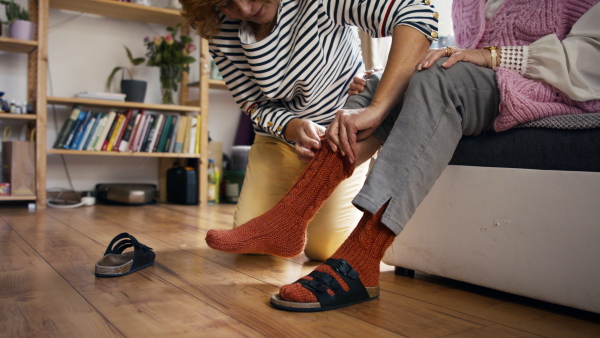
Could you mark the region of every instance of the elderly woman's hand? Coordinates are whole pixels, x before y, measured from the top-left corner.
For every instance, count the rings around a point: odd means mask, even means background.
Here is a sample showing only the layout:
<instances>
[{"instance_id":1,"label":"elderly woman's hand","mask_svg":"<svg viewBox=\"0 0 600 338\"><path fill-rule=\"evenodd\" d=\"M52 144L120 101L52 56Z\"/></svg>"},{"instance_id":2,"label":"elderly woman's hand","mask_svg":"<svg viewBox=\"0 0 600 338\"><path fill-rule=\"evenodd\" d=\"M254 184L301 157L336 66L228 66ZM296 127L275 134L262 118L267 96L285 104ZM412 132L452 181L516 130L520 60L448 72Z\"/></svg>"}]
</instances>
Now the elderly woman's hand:
<instances>
[{"instance_id":1,"label":"elderly woman's hand","mask_svg":"<svg viewBox=\"0 0 600 338\"><path fill-rule=\"evenodd\" d=\"M447 48L434 49L430 49L417 65L417 70L421 71L430 67L439 59L443 57L449 57L441 66L445 68L448 68L460 61L470 62L478 66L483 67L492 68L492 59L490 50L484 49L461 49L457 47L445 47Z\"/></svg>"}]
</instances>

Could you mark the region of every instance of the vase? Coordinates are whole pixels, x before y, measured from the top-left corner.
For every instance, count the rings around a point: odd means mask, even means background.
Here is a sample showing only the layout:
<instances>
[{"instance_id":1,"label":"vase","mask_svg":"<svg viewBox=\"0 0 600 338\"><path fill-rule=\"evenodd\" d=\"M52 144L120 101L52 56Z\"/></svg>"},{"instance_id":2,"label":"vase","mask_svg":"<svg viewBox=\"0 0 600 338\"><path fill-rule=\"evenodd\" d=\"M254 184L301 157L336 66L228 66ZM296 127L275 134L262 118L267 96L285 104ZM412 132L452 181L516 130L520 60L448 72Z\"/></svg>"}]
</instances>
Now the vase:
<instances>
[{"instance_id":1,"label":"vase","mask_svg":"<svg viewBox=\"0 0 600 338\"><path fill-rule=\"evenodd\" d=\"M181 77L182 73L180 68L174 65L161 65L160 68L160 75L162 98L162 104L174 104L174 94L177 90L179 82L181 81Z\"/></svg>"},{"instance_id":2,"label":"vase","mask_svg":"<svg viewBox=\"0 0 600 338\"><path fill-rule=\"evenodd\" d=\"M30 21L22 20L15 20L10 24L9 29L11 38L25 40L32 40L34 36L36 24Z\"/></svg>"}]
</instances>

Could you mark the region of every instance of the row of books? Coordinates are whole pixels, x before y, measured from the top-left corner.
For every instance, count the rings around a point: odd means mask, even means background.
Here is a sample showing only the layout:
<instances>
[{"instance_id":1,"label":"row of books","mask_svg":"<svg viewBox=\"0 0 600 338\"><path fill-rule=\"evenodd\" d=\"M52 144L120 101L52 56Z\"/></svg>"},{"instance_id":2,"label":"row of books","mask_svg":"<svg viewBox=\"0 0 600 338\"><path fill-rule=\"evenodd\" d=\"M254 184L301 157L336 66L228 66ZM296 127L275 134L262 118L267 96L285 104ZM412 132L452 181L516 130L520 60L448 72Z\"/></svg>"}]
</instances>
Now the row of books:
<instances>
[{"instance_id":1,"label":"row of books","mask_svg":"<svg viewBox=\"0 0 600 338\"><path fill-rule=\"evenodd\" d=\"M147 112L143 109L139 110L129 109L124 112L112 111L108 113L85 111L78 106L74 107L70 116L63 125L52 148L91 151L142 152L153 152L199 154L201 133L200 128L201 118L197 115L186 115L163 113L153 113Z\"/></svg>"}]
</instances>

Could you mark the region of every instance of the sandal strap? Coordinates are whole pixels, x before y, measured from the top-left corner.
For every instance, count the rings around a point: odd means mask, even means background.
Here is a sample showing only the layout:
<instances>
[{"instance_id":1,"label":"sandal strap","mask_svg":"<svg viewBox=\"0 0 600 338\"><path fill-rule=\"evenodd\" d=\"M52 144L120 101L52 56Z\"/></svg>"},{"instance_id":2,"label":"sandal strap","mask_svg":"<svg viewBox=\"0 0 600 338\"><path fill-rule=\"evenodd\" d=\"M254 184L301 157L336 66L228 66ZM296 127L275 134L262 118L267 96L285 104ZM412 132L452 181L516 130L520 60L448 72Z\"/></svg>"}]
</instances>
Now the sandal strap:
<instances>
[{"instance_id":1,"label":"sandal strap","mask_svg":"<svg viewBox=\"0 0 600 338\"><path fill-rule=\"evenodd\" d=\"M144 251L152 250L153 249L137 241L135 237L125 232L118 235L111 241L106 250L104 255L111 254L121 254L125 249L133 247L135 252L141 249ZM117 243L115 242L120 241Z\"/></svg>"},{"instance_id":2,"label":"sandal strap","mask_svg":"<svg viewBox=\"0 0 600 338\"><path fill-rule=\"evenodd\" d=\"M342 278L348 286L349 290L345 291L335 278L327 273L318 271L314 271L309 274L313 279L312 280L302 279L297 282L313 293L317 298L322 307L338 306L345 304L352 304L364 300L369 299L369 295L361 280L357 271L353 269L349 263L343 259L332 259L330 258L323 263L331 266L332 270ZM329 295L328 290L332 290L335 295Z\"/></svg>"}]
</instances>

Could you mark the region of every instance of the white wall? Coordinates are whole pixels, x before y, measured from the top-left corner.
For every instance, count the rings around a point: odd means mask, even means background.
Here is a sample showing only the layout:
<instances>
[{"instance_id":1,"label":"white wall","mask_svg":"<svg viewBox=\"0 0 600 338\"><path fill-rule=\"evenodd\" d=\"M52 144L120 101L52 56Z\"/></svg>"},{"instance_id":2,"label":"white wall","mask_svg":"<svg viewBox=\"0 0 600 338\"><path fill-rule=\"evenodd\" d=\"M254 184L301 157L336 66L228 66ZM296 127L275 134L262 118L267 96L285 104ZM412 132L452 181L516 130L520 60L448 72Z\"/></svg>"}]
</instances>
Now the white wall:
<instances>
[{"instance_id":1,"label":"white wall","mask_svg":"<svg viewBox=\"0 0 600 338\"><path fill-rule=\"evenodd\" d=\"M135 56L144 56L146 51L143 41L144 37L167 34L163 26L125 21L98 16L51 9L49 22L48 96L71 97L81 91L105 91L106 80L114 66L125 66L129 63L123 46L127 46ZM154 158L136 158L101 156L67 155L48 155L47 187L52 188L69 188L66 171L62 159L63 157L76 190L88 190L93 188L96 183L110 182L157 183L158 160ZM230 149L239 118L239 109L227 91L219 90L210 90L209 131L213 140L223 142L225 150ZM0 52L0 91L6 92L4 98L26 101L27 91L27 55ZM145 103L160 103L160 85L158 68L142 65L135 68L135 78L149 82ZM50 148L64 120L70 112L71 107L49 105L48 110L48 122L47 141ZM19 131L23 123L0 120L0 131L7 124L13 125L13 139L19 136ZM190 81L198 81L198 62L191 66ZM111 91L119 92L117 79ZM166 5L166 0L156 1L157 5ZM17 2L26 6L26 0L17 0ZM7 36L7 32L3 30L3 36ZM1 9L2 19L5 11Z\"/></svg>"}]
</instances>

